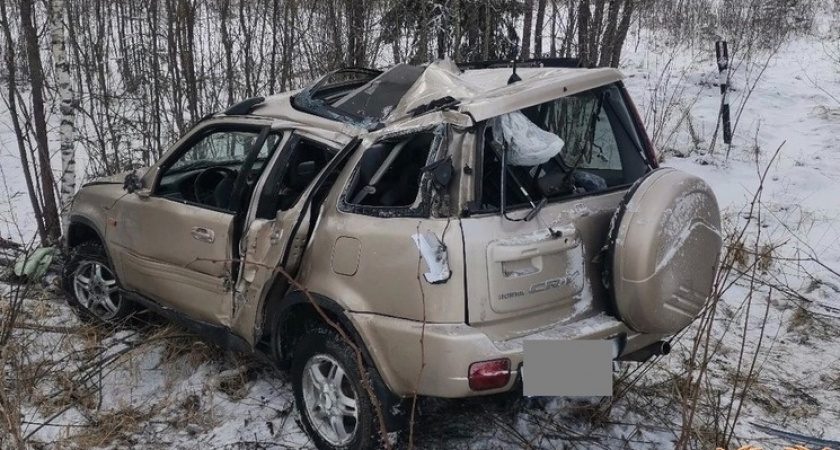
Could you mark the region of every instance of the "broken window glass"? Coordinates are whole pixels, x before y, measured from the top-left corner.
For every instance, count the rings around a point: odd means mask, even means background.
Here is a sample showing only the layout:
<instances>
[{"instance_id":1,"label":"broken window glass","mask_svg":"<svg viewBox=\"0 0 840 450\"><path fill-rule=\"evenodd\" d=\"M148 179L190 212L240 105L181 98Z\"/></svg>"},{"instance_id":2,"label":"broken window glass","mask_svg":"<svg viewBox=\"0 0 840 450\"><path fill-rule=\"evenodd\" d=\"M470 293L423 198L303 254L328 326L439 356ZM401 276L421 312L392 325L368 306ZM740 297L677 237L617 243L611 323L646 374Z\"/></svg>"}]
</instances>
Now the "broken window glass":
<instances>
[{"instance_id":1,"label":"broken window glass","mask_svg":"<svg viewBox=\"0 0 840 450\"><path fill-rule=\"evenodd\" d=\"M494 209L501 207L503 197L506 208L529 205L535 207L541 202L578 194L593 193L631 184L646 172L647 166L641 151L640 140L618 86L610 86L557 99L488 120L484 135L481 181L478 194L483 208ZM502 163L504 159L505 172L502 178ZM502 193L502 180L506 186Z\"/></svg>"},{"instance_id":2,"label":"broken window glass","mask_svg":"<svg viewBox=\"0 0 840 450\"><path fill-rule=\"evenodd\" d=\"M409 208L414 206L419 200L423 170L427 163L432 145L435 140L435 134L431 131L417 134L404 138L379 142L367 149L359 162L345 199L348 205L379 208Z\"/></svg>"}]
</instances>

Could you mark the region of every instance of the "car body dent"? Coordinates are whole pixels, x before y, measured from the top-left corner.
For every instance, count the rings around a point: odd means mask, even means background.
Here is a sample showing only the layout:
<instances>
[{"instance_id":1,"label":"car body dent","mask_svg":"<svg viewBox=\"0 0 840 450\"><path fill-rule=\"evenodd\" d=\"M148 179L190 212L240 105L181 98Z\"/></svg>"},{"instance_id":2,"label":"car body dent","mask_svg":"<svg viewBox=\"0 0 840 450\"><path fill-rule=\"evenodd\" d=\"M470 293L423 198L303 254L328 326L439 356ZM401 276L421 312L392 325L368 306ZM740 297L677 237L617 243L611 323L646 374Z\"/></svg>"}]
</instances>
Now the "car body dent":
<instances>
[{"instance_id":1,"label":"car body dent","mask_svg":"<svg viewBox=\"0 0 840 450\"><path fill-rule=\"evenodd\" d=\"M495 211L471 209L476 199L484 120L611 83L619 84L621 73L613 69L521 68L522 81L508 85L509 71L486 69L457 73L448 64L432 64L380 125L370 130L301 112L292 106L291 93L269 96L246 116L217 115L198 124L172 145L154 165L138 173L144 187L131 195L122 190L123 173L86 185L74 202L71 220L91 226L102 236L122 286L132 294L215 332L229 332L232 341L255 349L274 324L274 318L292 306L315 301L346 327L382 376L388 389L399 396L419 395L461 397L501 392L513 388L522 358L522 341L529 338L598 339L628 336L622 354L632 353L662 338L664 334L635 332L620 320L604 316L610 308L610 293L602 278L605 242L615 213L630 189L626 185L593 194L572 196L547 203L532 221L510 221ZM256 217L257 195L253 196L242 223L226 212L190 209L186 203L156 198L153 193L164 167L193 137L221 123L267 128L285 135L269 165L277 164L293 133L337 150L346 148L346 159L316 209L308 202L325 178L325 168L302 193L295 205L272 218ZM422 190L413 206L429 207L417 215L375 214L375 208L345 208L342 203L365 150L381 141L434 130L441 138L442 147L431 149L430 162L450 158L454 169L449 185ZM466 379L470 362L509 357L513 375L506 387L479 393L471 390ZM218 238L241 235L241 240L219 247L200 245L187 232L196 219ZM417 108L449 95L459 102L415 116ZM509 258L523 265L508 267L509 279L500 279L494 271ZM510 208L507 215L520 219L530 212L526 206ZM506 257L516 252L531 252L535 245L533 259ZM262 190L268 173L266 169L254 186ZM241 263L237 279L231 279L232 263ZM637 112L631 112L634 125L642 133ZM638 148L650 157L648 141ZM645 161L653 169L656 161ZM299 290L303 285L311 297Z\"/></svg>"},{"instance_id":2,"label":"car body dent","mask_svg":"<svg viewBox=\"0 0 840 450\"><path fill-rule=\"evenodd\" d=\"M458 218L427 219L403 217L383 218L369 215L343 212L338 208L339 197L343 195L355 167L369 145L364 142L350 158L345 169L337 178L335 186L326 197L319 222L301 263L299 282L310 290L341 301L347 311L360 312L375 311L382 314L421 320L425 315L427 322L450 322L463 321L463 258ZM421 275L426 271L420 253L410 236L419 231L436 233L448 250L452 277L446 284L429 284ZM336 240L349 234L360 241L359 268L353 276L339 275L321 276L325 273L332 273L331 256ZM423 297L451 300L428 302L431 307L424 311ZM391 275L384 277L382 271L382 266L390 268Z\"/></svg>"},{"instance_id":3,"label":"car body dent","mask_svg":"<svg viewBox=\"0 0 840 450\"><path fill-rule=\"evenodd\" d=\"M455 110L472 117L475 122L515 111L553 99L575 94L590 89L594 86L600 86L623 80L621 72L612 68L587 69L521 68L516 71L521 80L512 84L508 83L510 73L504 70L490 69L471 70L464 73L457 73L457 68L447 64L433 63L428 66L425 71L406 94L386 119L386 123L393 123L402 118L410 116L413 110L432 101L447 97L451 97L459 102Z\"/></svg>"},{"instance_id":4,"label":"car body dent","mask_svg":"<svg viewBox=\"0 0 840 450\"><path fill-rule=\"evenodd\" d=\"M112 210L115 203L127 193L120 188L116 189L111 183L92 184L81 191L74 197L73 206L69 216L68 228L81 225L94 230L103 244L107 244L107 238L117 224L113 221L114 217ZM119 268L115 267L117 279L120 280ZM106 251L110 252L106 245ZM69 230L66 235L70 236Z\"/></svg>"},{"instance_id":5,"label":"car body dent","mask_svg":"<svg viewBox=\"0 0 840 450\"><path fill-rule=\"evenodd\" d=\"M516 71L522 80L509 85L506 80L509 75L497 70L486 69L467 72L464 78L470 82L496 87L484 92L479 96L462 102L459 111L471 115L477 122L539 104L549 100L577 94L593 88L593 86L601 86L620 81L623 77L620 71L611 68L589 69L584 70L574 69L523 68Z\"/></svg>"},{"instance_id":6,"label":"car body dent","mask_svg":"<svg viewBox=\"0 0 840 450\"><path fill-rule=\"evenodd\" d=\"M272 302L279 302L287 288L292 284L289 280L297 270L300 264L296 255L291 263L284 267L282 262L289 258L288 251L303 254L305 249L300 248L304 240L309 240L312 236L291 236L294 223L303 214L314 189L322 183L321 179L331 170L336 170L334 165L339 163L335 158L346 157L342 152L351 152L358 146L358 139L342 139L331 141L321 134L294 129L296 134L307 139L323 144L337 151L334 157L316 178L317 182L311 183L304 191L294 206L290 210L278 212L272 220L249 218L240 248L244 249L243 258L244 267L236 288L232 326L235 332L244 337L254 346L262 336L273 325L265 322L272 319L265 314ZM249 210L253 211L257 204L257 196L253 196ZM256 186L261 186L268 175L266 170ZM274 159L279 157L279 150ZM321 220L318 218L308 220Z\"/></svg>"}]
</instances>

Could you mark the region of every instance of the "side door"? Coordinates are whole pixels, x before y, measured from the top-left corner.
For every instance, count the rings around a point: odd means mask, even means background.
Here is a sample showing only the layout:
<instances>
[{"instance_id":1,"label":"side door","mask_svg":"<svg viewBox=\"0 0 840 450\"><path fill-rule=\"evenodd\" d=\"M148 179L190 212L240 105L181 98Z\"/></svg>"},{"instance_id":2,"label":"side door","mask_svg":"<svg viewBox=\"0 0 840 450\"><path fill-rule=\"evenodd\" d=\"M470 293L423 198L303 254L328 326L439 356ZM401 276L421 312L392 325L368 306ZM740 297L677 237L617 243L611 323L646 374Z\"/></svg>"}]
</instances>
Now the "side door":
<instances>
[{"instance_id":1,"label":"side door","mask_svg":"<svg viewBox=\"0 0 840 450\"><path fill-rule=\"evenodd\" d=\"M333 165L338 154L350 150L346 148L342 151L335 143L296 131L286 140L268 164L268 168L256 184L244 226L245 232L239 244L239 251L243 256L243 264L237 280L233 307L235 316L233 327L241 336L252 336L253 324L260 306L260 297L268 283L276 276L284 277L280 271L295 277L301 255L310 231L311 215L309 198L316 183L327 171L333 171ZM347 146L355 146L356 142L352 140Z\"/></svg>"},{"instance_id":2,"label":"side door","mask_svg":"<svg viewBox=\"0 0 840 450\"><path fill-rule=\"evenodd\" d=\"M458 219L452 212L448 199L449 187L456 182L450 180L446 168L451 167L449 134L446 126L423 125L376 136L366 140L354 153L326 200L313 237L307 248L299 280L310 290L338 302L350 313L367 313L433 323L456 323L464 321L462 248Z\"/></svg>"},{"instance_id":3,"label":"side door","mask_svg":"<svg viewBox=\"0 0 840 450\"><path fill-rule=\"evenodd\" d=\"M238 255L234 246L235 226L240 203L233 194L238 185L240 192L245 192L279 143L280 135L270 132L268 121L234 120L210 121L191 130L152 170L154 174L148 186L134 194L124 196L116 205L117 210L106 237L118 250L116 258L120 267L122 286L183 313L194 319L213 325L229 325L232 306L231 273Z\"/></svg>"}]
</instances>

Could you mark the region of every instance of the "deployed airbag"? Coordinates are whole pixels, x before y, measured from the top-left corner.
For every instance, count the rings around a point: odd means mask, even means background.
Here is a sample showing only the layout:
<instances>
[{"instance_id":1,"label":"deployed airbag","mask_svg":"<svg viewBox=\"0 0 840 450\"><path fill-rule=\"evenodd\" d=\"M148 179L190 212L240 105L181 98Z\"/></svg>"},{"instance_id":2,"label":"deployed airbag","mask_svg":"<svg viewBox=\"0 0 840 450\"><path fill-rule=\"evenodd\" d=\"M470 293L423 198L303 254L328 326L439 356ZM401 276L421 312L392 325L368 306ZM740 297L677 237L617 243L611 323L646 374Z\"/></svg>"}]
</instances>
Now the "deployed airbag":
<instances>
[{"instance_id":1,"label":"deployed airbag","mask_svg":"<svg viewBox=\"0 0 840 450\"><path fill-rule=\"evenodd\" d=\"M493 135L495 140L507 143L508 150L507 159L508 164L518 166L536 166L547 162L562 151L564 142L559 136L541 129L521 112L513 112L494 118Z\"/></svg>"}]
</instances>

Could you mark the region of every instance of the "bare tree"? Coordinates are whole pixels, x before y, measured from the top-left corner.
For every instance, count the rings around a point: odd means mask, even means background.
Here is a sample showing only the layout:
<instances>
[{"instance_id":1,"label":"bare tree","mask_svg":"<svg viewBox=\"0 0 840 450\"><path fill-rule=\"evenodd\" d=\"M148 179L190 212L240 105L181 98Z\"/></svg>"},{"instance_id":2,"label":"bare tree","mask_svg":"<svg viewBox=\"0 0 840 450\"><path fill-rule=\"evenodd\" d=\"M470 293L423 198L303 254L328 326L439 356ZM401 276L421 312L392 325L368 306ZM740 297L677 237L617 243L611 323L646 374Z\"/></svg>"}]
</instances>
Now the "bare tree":
<instances>
[{"instance_id":1,"label":"bare tree","mask_svg":"<svg viewBox=\"0 0 840 450\"><path fill-rule=\"evenodd\" d=\"M221 109L243 98L297 88L327 71L344 66L365 66L382 60L382 49L390 51L393 62L425 63L434 58L452 57L461 61L509 58L512 54L512 36L521 35L519 56L581 56L591 65L617 65L636 2L631 0L332 0L309 2L294 0L48 0L32 1L5 0L8 21L4 31L9 49L6 53L18 82L3 87L20 133L19 146L28 177L27 187L39 217L36 222L45 243L58 238L60 228L59 214L68 208L77 178L113 174L139 164L149 165L202 115ZM48 118L54 109L62 117L56 137L61 149L61 178L58 190L50 162ZM75 171L76 151L85 156L86 172ZM47 48L51 50L53 64L46 64L41 56Z\"/></svg>"},{"instance_id":2,"label":"bare tree","mask_svg":"<svg viewBox=\"0 0 840 450\"><path fill-rule=\"evenodd\" d=\"M530 45L531 43L534 4L533 0L525 0L524 5L524 12L521 52L520 59L526 59L530 57L531 49Z\"/></svg>"},{"instance_id":3,"label":"bare tree","mask_svg":"<svg viewBox=\"0 0 840 450\"><path fill-rule=\"evenodd\" d=\"M33 211L39 237L42 241L46 241L48 237L40 200L37 191L30 169L30 164L26 146L25 131L21 125L17 101L19 94L17 86L18 68L16 63L17 57L16 49L17 43L12 35L12 26L8 9L7 0L0 0L0 27L3 31L6 44L5 55L5 63L8 76L7 88L8 96L5 100L9 111L19 151L27 191Z\"/></svg>"},{"instance_id":4,"label":"bare tree","mask_svg":"<svg viewBox=\"0 0 840 450\"><path fill-rule=\"evenodd\" d=\"M534 33L535 40L534 51L536 57L543 57L543 46L542 48L543 35L546 11L546 0L538 0Z\"/></svg>"},{"instance_id":5,"label":"bare tree","mask_svg":"<svg viewBox=\"0 0 840 450\"><path fill-rule=\"evenodd\" d=\"M38 165L42 189L41 198L45 231L44 243L52 243L58 240L61 230L57 205L55 195L55 184L50 162L44 93L44 72L40 54L39 38L33 12L33 2L23 0L20 5L20 16L30 77L33 120L35 128L35 137L37 144Z\"/></svg>"},{"instance_id":6,"label":"bare tree","mask_svg":"<svg viewBox=\"0 0 840 450\"><path fill-rule=\"evenodd\" d=\"M52 54L55 67L56 84L60 101L61 122L59 132L61 158L62 162L61 193L60 199L62 220L66 222L69 207L75 193L76 179L75 142L74 143L75 127L74 95L68 62L66 56L66 40L64 27L65 7L65 0L51 0L51 19L50 24L52 44Z\"/></svg>"}]
</instances>

